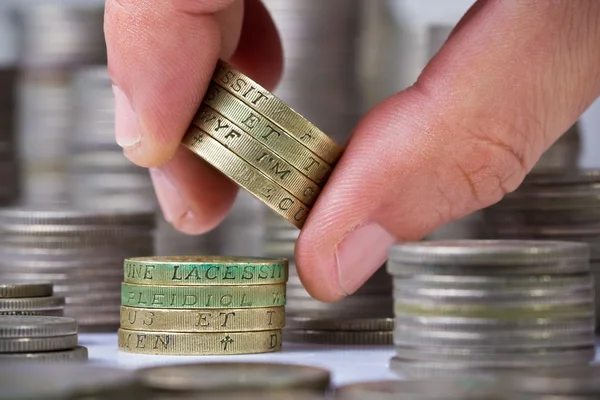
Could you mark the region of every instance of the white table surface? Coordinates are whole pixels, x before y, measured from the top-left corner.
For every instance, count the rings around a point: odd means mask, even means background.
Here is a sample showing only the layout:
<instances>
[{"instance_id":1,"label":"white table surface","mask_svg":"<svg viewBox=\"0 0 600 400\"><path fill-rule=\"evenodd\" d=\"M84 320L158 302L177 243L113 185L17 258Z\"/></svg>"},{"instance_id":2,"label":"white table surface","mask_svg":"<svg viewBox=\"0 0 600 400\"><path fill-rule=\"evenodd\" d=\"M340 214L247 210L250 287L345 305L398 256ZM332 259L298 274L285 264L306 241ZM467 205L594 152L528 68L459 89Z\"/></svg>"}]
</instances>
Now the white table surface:
<instances>
[{"instance_id":1,"label":"white table surface","mask_svg":"<svg viewBox=\"0 0 600 400\"><path fill-rule=\"evenodd\" d=\"M399 377L389 370L389 361L394 353L393 346L372 346L366 347L326 346L285 343L281 352L267 354L224 356L159 356L131 354L118 351L116 334L79 334L79 344L88 348L90 363L133 369L150 366L180 363L197 362L275 362L292 363L316 366L326 368L332 372L332 383L336 386L355 382L394 379Z\"/></svg>"},{"instance_id":2,"label":"white table surface","mask_svg":"<svg viewBox=\"0 0 600 400\"><path fill-rule=\"evenodd\" d=\"M91 363L133 369L156 365L197 362L273 362L292 363L316 366L328 369L332 374L332 384L336 386L359 382L403 378L389 371L389 361L394 353L393 346L374 346L364 347L307 345L303 344L285 343L281 352L265 354L224 356L159 356L131 354L118 351L116 334L79 334L80 345L87 346L89 353L89 359ZM600 342L597 342L597 353L595 362L599 362L598 350Z\"/></svg>"}]
</instances>

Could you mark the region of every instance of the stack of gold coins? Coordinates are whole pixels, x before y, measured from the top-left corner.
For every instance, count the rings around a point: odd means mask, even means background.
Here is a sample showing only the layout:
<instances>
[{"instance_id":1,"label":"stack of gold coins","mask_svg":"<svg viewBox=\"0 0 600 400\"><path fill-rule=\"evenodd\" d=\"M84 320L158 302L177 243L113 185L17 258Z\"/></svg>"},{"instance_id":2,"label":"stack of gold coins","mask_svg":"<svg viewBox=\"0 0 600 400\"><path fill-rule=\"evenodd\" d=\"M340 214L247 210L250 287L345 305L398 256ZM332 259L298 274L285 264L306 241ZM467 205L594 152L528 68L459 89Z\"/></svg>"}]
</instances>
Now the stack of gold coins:
<instances>
[{"instance_id":1,"label":"stack of gold coins","mask_svg":"<svg viewBox=\"0 0 600 400\"><path fill-rule=\"evenodd\" d=\"M286 284L288 275L288 261L284 259L275 259L239 257L180 256L182 257L167 257L131 258L125 260L125 276L122 288L121 327L118 336L119 349L125 352L148 354L181 355L218 355L274 352L281 349L281 330L285 323Z\"/></svg>"},{"instance_id":2,"label":"stack of gold coins","mask_svg":"<svg viewBox=\"0 0 600 400\"><path fill-rule=\"evenodd\" d=\"M297 227L301 228L334 166L344 150L320 130L268 91L223 61L219 61L203 103L182 141L184 145L258 198Z\"/></svg>"}]
</instances>

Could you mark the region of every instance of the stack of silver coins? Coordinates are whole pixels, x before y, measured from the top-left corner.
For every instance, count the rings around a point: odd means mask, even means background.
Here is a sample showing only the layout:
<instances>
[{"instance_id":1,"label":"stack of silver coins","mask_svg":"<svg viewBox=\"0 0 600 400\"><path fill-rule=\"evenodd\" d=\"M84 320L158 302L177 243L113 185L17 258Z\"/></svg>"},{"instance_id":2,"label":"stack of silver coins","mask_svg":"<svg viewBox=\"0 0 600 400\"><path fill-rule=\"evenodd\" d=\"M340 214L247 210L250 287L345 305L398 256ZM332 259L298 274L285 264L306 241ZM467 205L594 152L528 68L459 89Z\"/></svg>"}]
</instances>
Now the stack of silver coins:
<instances>
[{"instance_id":1,"label":"stack of silver coins","mask_svg":"<svg viewBox=\"0 0 600 400\"><path fill-rule=\"evenodd\" d=\"M391 344L393 333L393 313L392 280L383 266L359 289L339 302L325 303L312 298L303 286L298 275L294 259L294 251L295 243L300 231L289 223L273 213L268 213L265 218L266 224L263 255L267 257L284 257L289 259L289 277L287 286L286 325L284 336L285 341L320 343L325 344Z\"/></svg>"},{"instance_id":2,"label":"stack of silver coins","mask_svg":"<svg viewBox=\"0 0 600 400\"><path fill-rule=\"evenodd\" d=\"M81 331L116 331L119 325L119 309L121 298L122 264L125 257L153 255L154 214L142 212L93 211L66 209L52 209L42 210L19 208L0 210L0 279L10 279L36 281L42 280L54 282L54 293L66 298L65 315L77 319Z\"/></svg>"},{"instance_id":3,"label":"stack of silver coins","mask_svg":"<svg viewBox=\"0 0 600 400\"><path fill-rule=\"evenodd\" d=\"M361 25L361 0L302 0L266 0L265 4L274 20L280 34L284 50L284 70L282 79L274 93L309 120L318 126L339 144L344 143L360 118L361 110L359 75L357 69L358 41Z\"/></svg>"},{"instance_id":4,"label":"stack of silver coins","mask_svg":"<svg viewBox=\"0 0 600 400\"><path fill-rule=\"evenodd\" d=\"M136 166L126 158L121 147L116 144L114 131L115 109L111 80L106 66L79 68L74 76L74 127L73 134L69 139L70 155L68 159L68 191L70 204L98 209L112 208L154 210L157 206L153 188L147 169Z\"/></svg>"},{"instance_id":5,"label":"stack of silver coins","mask_svg":"<svg viewBox=\"0 0 600 400\"><path fill-rule=\"evenodd\" d=\"M73 100L72 95L72 73L81 65L106 64L106 51L103 32L103 5L48 0L37 2L22 2L14 5L18 28L20 76L18 86L18 151L20 160L21 202L29 204L63 203L67 198L66 165L68 151L67 142L72 129Z\"/></svg>"},{"instance_id":6,"label":"stack of silver coins","mask_svg":"<svg viewBox=\"0 0 600 400\"><path fill-rule=\"evenodd\" d=\"M390 252L388 270L394 277L394 290L396 326L394 340L397 355L390 361L392 370L406 376L421 377L436 375L457 375L490 373L494 371L516 369L570 367L587 365L595 357L595 310L593 278L589 269L589 250L586 244L567 242L537 241L496 241L459 240L453 241L422 242L397 245Z\"/></svg>"},{"instance_id":7,"label":"stack of silver coins","mask_svg":"<svg viewBox=\"0 0 600 400\"><path fill-rule=\"evenodd\" d=\"M523 183L516 191L505 196L503 200L484 211L486 223L494 238L510 239L561 240L584 242L589 244L591 252L591 270L595 277L596 282L600 282L600 170L535 172L528 175ZM600 306L600 291L596 291L596 304Z\"/></svg>"},{"instance_id":8,"label":"stack of silver coins","mask_svg":"<svg viewBox=\"0 0 600 400\"><path fill-rule=\"evenodd\" d=\"M77 323L74 319L65 317L39 316L0 316L0 362L22 362L26 361L43 362L80 361L87 360L88 354L86 347L78 346L78 330Z\"/></svg>"},{"instance_id":9,"label":"stack of silver coins","mask_svg":"<svg viewBox=\"0 0 600 400\"><path fill-rule=\"evenodd\" d=\"M0 281L0 315L56 316L63 316L65 301L64 297L53 295L53 287L52 283L46 282L25 281L13 280L2 278Z\"/></svg>"}]
</instances>

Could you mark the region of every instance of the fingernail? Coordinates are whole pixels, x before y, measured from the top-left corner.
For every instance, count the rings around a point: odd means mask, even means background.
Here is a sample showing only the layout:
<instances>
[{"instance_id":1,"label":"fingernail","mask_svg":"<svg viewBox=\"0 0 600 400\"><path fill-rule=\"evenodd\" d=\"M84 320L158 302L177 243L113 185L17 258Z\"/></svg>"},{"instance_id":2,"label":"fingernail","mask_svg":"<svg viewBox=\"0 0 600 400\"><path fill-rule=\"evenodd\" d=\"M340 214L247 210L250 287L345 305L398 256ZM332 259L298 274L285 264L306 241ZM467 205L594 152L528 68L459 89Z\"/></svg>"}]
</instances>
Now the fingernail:
<instances>
[{"instance_id":1,"label":"fingernail","mask_svg":"<svg viewBox=\"0 0 600 400\"><path fill-rule=\"evenodd\" d=\"M122 90L118 86L112 85L115 101L115 136L117 144L123 148L131 148L137 146L141 141L141 135L139 121L135 112L132 107L128 98Z\"/></svg>"},{"instance_id":2,"label":"fingernail","mask_svg":"<svg viewBox=\"0 0 600 400\"><path fill-rule=\"evenodd\" d=\"M172 223L185 217L187 213L191 213L190 209L177 188L166 174L158 168L151 168L150 173L158 200L164 217L167 222Z\"/></svg>"},{"instance_id":3,"label":"fingernail","mask_svg":"<svg viewBox=\"0 0 600 400\"><path fill-rule=\"evenodd\" d=\"M336 248L336 252L338 268L338 273L341 289L347 294L351 294L361 287L364 282L384 263L387 258L389 248L395 241L394 237L376 223L372 223L360 227L349 233Z\"/></svg>"}]
</instances>

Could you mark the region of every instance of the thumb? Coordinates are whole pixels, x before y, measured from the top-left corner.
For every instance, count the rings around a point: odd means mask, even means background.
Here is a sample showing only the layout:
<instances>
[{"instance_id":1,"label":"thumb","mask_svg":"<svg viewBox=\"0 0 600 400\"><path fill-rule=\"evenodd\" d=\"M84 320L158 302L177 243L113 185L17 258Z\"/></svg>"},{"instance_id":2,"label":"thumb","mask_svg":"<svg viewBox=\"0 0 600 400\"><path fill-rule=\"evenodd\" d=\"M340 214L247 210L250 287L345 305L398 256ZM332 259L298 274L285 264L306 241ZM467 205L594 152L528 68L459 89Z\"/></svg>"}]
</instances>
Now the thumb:
<instances>
[{"instance_id":1,"label":"thumb","mask_svg":"<svg viewBox=\"0 0 600 400\"><path fill-rule=\"evenodd\" d=\"M299 274L308 291L319 300L332 301L356 291L386 259L389 248L394 242L418 240L438 227L496 202L518 186L540 156L578 117L600 93L600 46L600 2L589 0L580 2L482 1L472 8L414 86L388 99L371 111L356 128L345 152L310 215L297 243L296 256Z\"/></svg>"}]
</instances>

